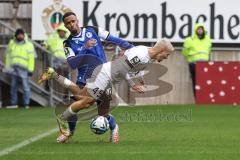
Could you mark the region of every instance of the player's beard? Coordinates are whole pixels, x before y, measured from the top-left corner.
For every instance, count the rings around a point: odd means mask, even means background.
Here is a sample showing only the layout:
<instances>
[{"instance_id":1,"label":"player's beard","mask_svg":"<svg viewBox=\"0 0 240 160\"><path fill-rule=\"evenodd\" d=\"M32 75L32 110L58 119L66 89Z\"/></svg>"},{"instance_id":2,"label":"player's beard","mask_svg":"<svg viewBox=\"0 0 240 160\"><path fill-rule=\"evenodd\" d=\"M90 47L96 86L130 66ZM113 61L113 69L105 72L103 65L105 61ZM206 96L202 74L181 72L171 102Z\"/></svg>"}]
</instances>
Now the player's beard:
<instances>
[{"instance_id":1,"label":"player's beard","mask_svg":"<svg viewBox=\"0 0 240 160\"><path fill-rule=\"evenodd\" d=\"M78 35L78 30L76 29L72 29L71 32L71 34L75 36Z\"/></svg>"}]
</instances>

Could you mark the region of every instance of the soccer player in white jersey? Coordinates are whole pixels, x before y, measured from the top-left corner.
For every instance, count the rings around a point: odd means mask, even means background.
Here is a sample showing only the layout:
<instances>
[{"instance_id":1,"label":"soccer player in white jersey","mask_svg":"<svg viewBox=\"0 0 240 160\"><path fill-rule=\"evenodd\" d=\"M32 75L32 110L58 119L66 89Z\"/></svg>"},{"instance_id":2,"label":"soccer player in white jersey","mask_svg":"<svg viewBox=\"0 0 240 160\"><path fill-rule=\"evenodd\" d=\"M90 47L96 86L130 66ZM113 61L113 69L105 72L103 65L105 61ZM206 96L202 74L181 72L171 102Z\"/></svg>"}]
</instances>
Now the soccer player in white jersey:
<instances>
[{"instance_id":1,"label":"soccer player in white jersey","mask_svg":"<svg viewBox=\"0 0 240 160\"><path fill-rule=\"evenodd\" d=\"M41 81L49 80L50 79L54 79L59 82L63 86L69 89L77 100L70 105L63 113L57 116L60 126L60 130L62 134L69 135L69 129L67 123L68 118L72 116L77 114L81 110L87 108L92 105L98 100L104 100L101 95L106 94L111 96L111 88L112 84L118 83L123 79L127 79L132 89L140 93L144 93L144 86L141 84L135 84L129 77L129 72L138 72L144 70L147 66L149 64L155 61L160 62L168 57L171 52L175 51L172 45L167 39L162 39L157 42L153 47L141 46L137 46L130 49L126 50L123 56L111 62L108 62L101 65L94 69L93 73L91 78L87 79L87 83L85 87L81 89L74 83L68 79L62 76L57 74L51 67L41 77Z\"/></svg>"}]
</instances>

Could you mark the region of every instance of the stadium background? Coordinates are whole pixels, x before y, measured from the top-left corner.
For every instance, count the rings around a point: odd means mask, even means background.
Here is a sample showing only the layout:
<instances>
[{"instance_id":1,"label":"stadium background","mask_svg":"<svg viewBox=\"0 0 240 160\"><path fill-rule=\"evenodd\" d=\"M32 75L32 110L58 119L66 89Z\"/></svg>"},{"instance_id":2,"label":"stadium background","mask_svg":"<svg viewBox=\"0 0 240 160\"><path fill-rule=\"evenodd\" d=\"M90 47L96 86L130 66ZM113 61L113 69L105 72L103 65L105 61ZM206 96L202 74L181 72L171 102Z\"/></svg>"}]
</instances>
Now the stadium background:
<instances>
[{"instance_id":1,"label":"stadium background","mask_svg":"<svg viewBox=\"0 0 240 160\"><path fill-rule=\"evenodd\" d=\"M176 52L170 56L168 60L161 63L167 67L167 72L160 77L161 81L170 83L173 87L172 90L167 93L160 96L154 96L146 94L144 99L143 97L139 98L136 97L137 95L131 92L128 88L126 83L122 84L120 91L124 102L128 103L145 104L190 104L194 103L192 91L191 86L191 82L187 64L184 58L181 54L182 42L175 42L174 45L176 48ZM1 34L0 43L1 41L0 49L1 55L0 53L1 64L3 60L4 51L9 40L12 36L13 31L11 30L19 27L23 27L30 36L31 36L33 30L36 30L36 25L32 24L32 0L19 0L21 1L10 0L6 1L2 0L0 2L0 18L1 22L0 26ZM31 98L33 105L41 105L45 106L47 105L56 103L59 98L52 94L51 93L55 91L49 91L44 89L44 86L39 86L35 83L39 75L46 66L47 64L47 55L44 49L36 43L37 54L36 69L32 78L31 86L32 90ZM211 56L211 61L237 61L240 59L239 46L237 39L224 43L213 43L213 50ZM160 83L156 78L154 78L155 74L150 75L146 78L151 80L151 83L156 84L155 86L149 86L148 88L154 92L154 95L159 95L158 90L155 90L157 85ZM3 104L6 105L10 102L6 99L9 99L9 93L4 92L9 89L6 85L2 89ZM110 60L115 51L113 47L109 47L109 45L105 43L105 47ZM139 44L152 45L153 43L149 42L145 42L137 43L133 41L134 44ZM5 83L9 82L6 76L1 76L1 80ZM157 65L153 70L154 72L158 71ZM205 1L206 5L212 3L209 1ZM94 6L96 2L92 1L91 2ZM52 1L52 4L57 2L56 1ZM215 26L219 25L217 21ZM82 23L80 20L80 26ZM164 1L159 3L164 3ZM33 25L35 29L32 28ZM154 82L153 79L156 79ZM141 27L141 23L139 26ZM39 43L40 41L36 41ZM62 3L61 1L58 2Z\"/></svg>"},{"instance_id":2,"label":"stadium background","mask_svg":"<svg viewBox=\"0 0 240 160\"><path fill-rule=\"evenodd\" d=\"M146 94L146 98L135 98L136 94L131 92L124 82L120 88L120 92L124 101L128 103L143 104L136 107L118 107L111 113L115 116L120 128L120 143L116 145L107 143L109 134L105 134L102 136L96 136L89 129L89 121L80 121L78 125L76 135L66 144L61 145L56 142L57 132L58 130L54 116L54 110L51 106L61 101L61 97L56 94L55 89L45 89L45 84L40 86L36 84L37 79L39 75L48 65L48 60L47 51L40 46L41 41L35 41L35 46L37 51L36 68L31 83L31 108L27 110L22 108L10 110L5 108L0 109L0 160L36 160L41 159L56 160L83 159L87 160L98 159L110 160L117 159L141 159L145 160L154 159L169 159L173 160L186 159L212 160L227 159L239 159L240 137L239 116L240 112L239 103L239 91L236 91L230 98L238 99L237 103L229 102L228 105L194 105L193 94L191 88L191 82L187 63L181 53L182 45L182 41L174 42L176 52L169 57L169 59L161 63L161 68L154 66L153 73L160 73L160 82L152 80L156 78L154 74L147 77L152 83L157 84L168 83L172 85L172 90L159 96L154 96L150 97ZM3 65L3 58L6 47L16 28L21 27L31 36L32 34L32 0L0 0L0 66ZM207 66L210 72L210 78L214 78L215 74L219 74L219 65L223 68L224 74L228 79L232 80L235 86L239 87L239 81L234 79L230 73L235 66L239 66L240 54L239 38L233 40L222 39L227 43L219 42L214 42L211 60L218 63L214 65L208 63L198 68L202 76L206 76L203 72ZM182 0L182 1L175 0L176 1L186 5L190 12L200 9L192 4L197 3L201 3L209 8L209 4L215 3L218 13L224 14L223 9L230 10L230 14L240 15L238 7L239 2L237 0L223 1L218 0L214 1L209 0L199 1ZM9 105L10 96L9 77L0 71L0 80L3 84L0 93L0 98L3 102L3 106ZM111 44L105 44L105 48L110 60L116 50ZM143 44L151 46L152 42L132 42L135 44ZM176 11L181 11L176 4L171 6ZM199 77L207 87L206 77ZM160 1L158 3L170 2L174 2L174 0ZM238 30L234 32L239 34L239 22L236 22ZM84 1L95 4L96 1L88 0ZM45 0L34 0L43 4ZM154 95L159 95L159 91L155 91ZM233 73L238 77L240 72ZM22 91L20 86L19 91L20 97ZM134 6L127 6L130 8L138 8ZM217 85L217 89L223 85ZM167 13L172 13L169 9ZM228 20L224 20L226 25ZM215 67L214 71L210 67ZM149 86L149 88L154 88L154 86ZM224 98L229 99L228 95ZM192 3L189 6L187 2Z\"/></svg>"}]
</instances>

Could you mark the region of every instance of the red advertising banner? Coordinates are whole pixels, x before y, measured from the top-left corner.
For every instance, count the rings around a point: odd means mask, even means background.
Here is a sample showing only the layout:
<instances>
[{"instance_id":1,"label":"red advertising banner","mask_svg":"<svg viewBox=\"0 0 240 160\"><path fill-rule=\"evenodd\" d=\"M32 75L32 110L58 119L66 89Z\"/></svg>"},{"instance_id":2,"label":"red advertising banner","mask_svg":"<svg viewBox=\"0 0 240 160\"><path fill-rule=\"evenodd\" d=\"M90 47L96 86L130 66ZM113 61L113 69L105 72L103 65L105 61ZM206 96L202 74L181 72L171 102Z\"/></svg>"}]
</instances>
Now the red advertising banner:
<instances>
[{"instance_id":1,"label":"red advertising banner","mask_svg":"<svg viewBox=\"0 0 240 160\"><path fill-rule=\"evenodd\" d=\"M199 104L229 104L236 105L240 104L240 62L199 62L196 66L196 103Z\"/></svg>"}]
</instances>

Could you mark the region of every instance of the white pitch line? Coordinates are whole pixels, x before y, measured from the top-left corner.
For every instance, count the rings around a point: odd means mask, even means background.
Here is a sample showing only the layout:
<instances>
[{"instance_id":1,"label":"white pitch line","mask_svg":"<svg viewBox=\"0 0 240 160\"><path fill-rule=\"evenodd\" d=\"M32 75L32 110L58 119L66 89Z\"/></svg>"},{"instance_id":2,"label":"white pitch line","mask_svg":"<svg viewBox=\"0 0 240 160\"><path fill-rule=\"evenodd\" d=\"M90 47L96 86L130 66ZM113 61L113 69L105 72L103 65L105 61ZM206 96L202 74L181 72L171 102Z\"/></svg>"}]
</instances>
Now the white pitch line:
<instances>
[{"instance_id":1,"label":"white pitch line","mask_svg":"<svg viewBox=\"0 0 240 160\"><path fill-rule=\"evenodd\" d=\"M48 132L41 134L38 135L30 138L21 142L10 147L4 149L0 151L0 157L8 154L21 148L34 142L39 140L52 134L58 131L58 128L54 128L56 129L49 130Z\"/></svg>"}]
</instances>

